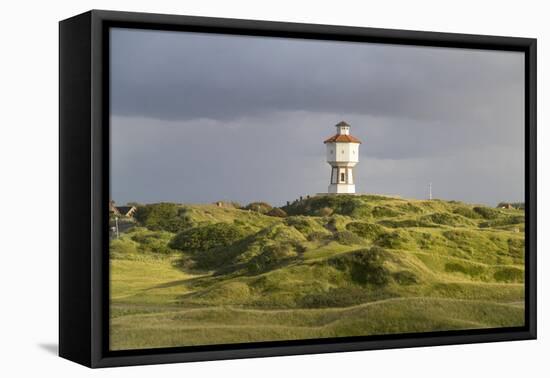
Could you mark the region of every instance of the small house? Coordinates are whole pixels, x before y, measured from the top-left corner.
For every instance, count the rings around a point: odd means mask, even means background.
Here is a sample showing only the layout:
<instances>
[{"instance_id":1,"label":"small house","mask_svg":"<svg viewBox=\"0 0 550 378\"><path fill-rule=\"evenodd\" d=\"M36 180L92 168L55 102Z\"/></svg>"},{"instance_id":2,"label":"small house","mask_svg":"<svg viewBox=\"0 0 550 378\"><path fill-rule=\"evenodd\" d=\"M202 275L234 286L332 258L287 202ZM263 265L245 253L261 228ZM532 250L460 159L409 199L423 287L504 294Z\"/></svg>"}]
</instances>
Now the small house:
<instances>
[{"instance_id":1,"label":"small house","mask_svg":"<svg viewBox=\"0 0 550 378\"><path fill-rule=\"evenodd\" d=\"M111 200L109 202L109 214L112 215L120 215L120 213L118 209L115 204L115 201Z\"/></svg>"},{"instance_id":2,"label":"small house","mask_svg":"<svg viewBox=\"0 0 550 378\"><path fill-rule=\"evenodd\" d=\"M119 215L127 217L133 217L137 209L135 206L117 206L116 208L118 212Z\"/></svg>"}]
</instances>

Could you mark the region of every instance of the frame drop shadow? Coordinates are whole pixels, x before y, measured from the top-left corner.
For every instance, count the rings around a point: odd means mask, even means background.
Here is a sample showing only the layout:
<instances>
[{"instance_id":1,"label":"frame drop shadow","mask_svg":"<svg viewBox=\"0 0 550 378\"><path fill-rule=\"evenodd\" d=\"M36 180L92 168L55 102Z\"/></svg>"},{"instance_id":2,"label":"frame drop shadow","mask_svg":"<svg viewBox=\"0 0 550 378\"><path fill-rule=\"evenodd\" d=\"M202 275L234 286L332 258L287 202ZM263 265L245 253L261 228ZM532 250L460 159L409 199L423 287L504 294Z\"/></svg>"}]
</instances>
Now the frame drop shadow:
<instances>
[{"instance_id":1,"label":"frame drop shadow","mask_svg":"<svg viewBox=\"0 0 550 378\"><path fill-rule=\"evenodd\" d=\"M57 356L59 351L59 348L57 343L40 343L36 345L41 349L49 353Z\"/></svg>"}]
</instances>

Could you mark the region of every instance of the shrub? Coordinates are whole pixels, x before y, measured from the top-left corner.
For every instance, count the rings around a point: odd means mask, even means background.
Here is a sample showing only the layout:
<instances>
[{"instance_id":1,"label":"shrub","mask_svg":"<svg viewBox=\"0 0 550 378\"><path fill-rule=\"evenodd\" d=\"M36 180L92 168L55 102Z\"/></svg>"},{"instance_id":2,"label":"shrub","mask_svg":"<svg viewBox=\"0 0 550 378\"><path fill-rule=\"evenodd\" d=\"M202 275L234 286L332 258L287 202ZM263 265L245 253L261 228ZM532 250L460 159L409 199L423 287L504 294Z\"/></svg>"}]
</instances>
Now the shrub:
<instances>
[{"instance_id":1,"label":"shrub","mask_svg":"<svg viewBox=\"0 0 550 378\"><path fill-rule=\"evenodd\" d=\"M269 204L265 202L253 202L244 207L244 209L247 210L255 211L262 214L267 214L273 207Z\"/></svg>"},{"instance_id":2,"label":"shrub","mask_svg":"<svg viewBox=\"0 0 550 378\"><path fill-rule=\"evenodd\" d=\"M337 269L349 272L353 281L360 284L384 285L388 284L390 273L383 265L386 258L386 252L381 248L376 246L369 249L362 249L329 259L328 263Z\"/></svg>"},{"instance_id":3,"label":"shrub","mask_svg":"<svg viewBox=\"0 0 550 378\"><path fill-rule=\"evenodd\" d=\"M283 210L279 208L273 208L267 212L267 214L268 216L279 217L283 218L287 216L287 213Z\"/></svg>"},{"instance_id":4,"label":"shrub","mask_svg":"<svg viewBox=\"0 0 550 378\"><path fill-rule=\"evenodd\" d=\"M309 219L307 217L297 216L291 216L287 218L286 218L284 222L286 225L291 226L295 228L299 231L305 233L307 233L311 228Z\"/></svg>"},{"instance_id":5,"label":"shrub","mask_svg":"<svg viewBox=\"0 0 550 378\"><path fill-rule=\"evenodd\" d=\"M142 252L150 252L162 254L169 254L175 252L168 245L170 238L172 234L165 232L159 231L155 232L147 231L143 231L141 232L136 232L131 235L131 239L137 243L138 243L138 249Z\"/></svg>"},{"instance_id":6,"label":"shrub","mask_svg":"<svg viewBox=\"0 0 550 378\"><path fill-rule=\"evenodd\" d=\"M524 271L518 268L510 267L506 267L508 268L503 268L494 273L494 280L501 282L524 282Z\"/></svg>"},{"instance_id":7,"label":"shrub","mask_svg":"<svg viewBox=\"0 0 550 378\"><path fill-rule=\"evenodd\" d=\"M396 231L382 234L375 240L375 244L382 247L393 249L397 249L402 247L407 240L406 238L402 236Z\"/></svg>"},{"instance_id":8,"label":"shrub","mask_svg":"<svg viewBox=\"0 0 550 378\"><path fill-rule=\"evenodd\" d=\"M386 217L395 217L400 215L401 213L396 211L389 207L383 206L376 206L372 211L372 215L377 218Z\"/></svg>"},{"instance_id":9,"label":"shrub","mask_svg":"<svg viewBox=\"0 0 550 378\"><path fill-rule=\"evenodd\" d=\"M484 222L480 223L479 227L482 228L497 227L513 225L524 223L525 219L523 216L506 216L498 219L489 220Z\"/></svg>"},{"instance_id":10,"label":"shrub","mask_svg":"<svg viewBox=\"0 0 550 378\"><path fill-rule=\"evenodd\" d=\"M359 199L352 195L340 195L336 196L330 195L325 196L317 196L300 201L296 201L283 209L289 214L294 215L306 215L329 216L327 215L320 215L324 212L328 213L328 210L320 210L323 209L330 209L334 214L347 215L363 215L363 210L368 207Z\"/></svg>"},{"instance_id":11,"label":"shrub","mask_svg":"<svg viewBox=\"0 0 550 378\"><path fill-rule=\"evenodd\" d=\"M307 236L307 240L310 241L321 241L329 239L331 235L325 232L316 231L309 233Z\"/></svg>"},{"instance_id":12,"label":"shrub","mask_svg":"<svg viewBox=\"0 0 550 378\"><path fill-rule=\"evenodd\" d=\"M481 266L473 265L465 265L458 263L445 263L445 271L452 273L460 273L474 277L478 277L482 275L486 270Z\"/></svg>"},{"instance_id":13,"label":"shrub","mask_svg":"<svg viewBox=\"0 0 550 378\"><path fill-rule=\"evenodd\" d=\"M241 239L246 235L240 227L232 224L219 223L209 225L190 229L177 234L170 243L169 247L176 249L189 252L207 251L215 248L226 247Z\"/></svg>"},{"instance_id":14,"label":"shrub","mask_svg":"<svg viewBox=\"0 0 550 378\"><path fill-rule=\"evenodd\" d=\"M454 209L452 213L457 214L470 219L478 219L481 217L479 213L475 211L471 208L465 206L461 206Z\"/></svg>"},{"instance_id":15,"label":"shrub","mask_svg":"<svg viewBox=\"0 0 550 378\"><path fill-rule=\"evenodd\" d=\"M286 218L284 222L286 225L292 227L297 230L302 234L308 236L313 233L321 233L326 234L330 233L315 219L310 217L298 216L292 216Z\"/></svg>"},{"instance_id":16,"label":"shrub","mask_svg":"<svg viewBox=\"0 0 550 378\"><path fill-rule=\"evenodd\" d=\"M236 209L241 209L242 207L242 206L239 202L235 201L231 201L230 204L230 205Z\"/></svg>"},{"instance_id":17,"label":"shrub","mask_svg":"<svg viewBox=\"0 0 550 378\"><path fill-rule=\"evenodd\" d=\"M361 244L364 240L352 232L345 230L342 231L338 231L334 232L333 236L333 240L336 241L341 244L348 245Z\"/></svg>"},{"instance_id":18,"label":"shrub","mask_svg":"<svg viewBox=\"0 0 550 378\"><path fill-rule=\"evenodd\" d=\"M413 232L412 234L418 246L422 249L428 249L433 246L437 243L437 240L432 234L424 232Z\"/></svg>"},{"instance_id":19,"label":"shrub","mask_svg":"<svg viewBox=\"0 0 550 378\"><path fill-rule=\"evenodd\" d=\"M423 211L424 210L420 207L409 202L406 203L398 206L398 208L402 211L403 211L407 213L422 213Z\"/></svg>"},{"instance_id":20,"label":"shrub","mask_svg":"<svg viewBox=\"0 0 550 378\"><path fill-rule=\"evenodd\" d=\"M282 244L269 245L263 248L261 253L249 261L248 266L249 273L257 274L268 270L280 265L285 262L297 256L295 246L289 243L280 243Z\"/></svg>"},{"instance_id":21,"label":"shrub","mask_svg":"<svg viewBox=\"0 0 550 378\"><path fill-rule=\"evenodd\" d=\"M510 255L515 258L522 258L524 254L525 244L525 243L523 239L513 239L509 238L507 242L508 246L508 250Z\"/></svg>"},{"instance_id":22,"label":"shrub","mask_svg":"<svg viewBox=\"0 0 550 378\"><path fill-rule=\"evenodd\" d=\"M384 232L382 227L372 223L358 222L351 222L346 225L346 229L351 232L359 236L368 240L376 240L377 237Z\"/></svg>"},{"instance_id":23,"label":"shrub","mask_svg":"<svg viewBox=\"0 0 550 378\"><path fill-rule=\"evenodd\" d=\"M493 219L497 218L500 214L501 213L497 210L487 207L477 206L479 207L474 207L473 210L485 219Z\"/></svg>"},{"instance_id":24,"label":"shrub","mask_svg":"<svg viewBox=\"0 0 550 378\"><path fill-rule=\"evenodd\" d=\"M393 274L393 278L398 284L403 285L409 285L414 284L418 282L418 278L417 277L413 272L405 270L401 271L398 271Z\"/></svg>"},{"instance_id":25,"label":"shrub","mask_svg":"<svg viewBox=\"0 0 550 378\"><path fill-rule=\"evenodd\" d=\"M212 287L203 292L199 292L196 297L202 300L215 303L219 305L221 303L234 304L246 301L250 295L250 290L248 286L245 282L227 282Z\"/></svg>"},{"instance_id":26,"label":"shrub","mask_svg":"<svg viewBox=\"0 0 550 378\"><path fill-rule=\"evenodd\" d=\"M332 215L334 212L334 210L328 207L324 207L317 210L316 213L317 216L326 217Z\"/></svg>"},{"instance_id":27,"label":"shrub","mask_svg":"<svg viewBox=\"0 0 550 378\"><path fill-rule=\"evenodd\" d=\"M451 273L457 272L465 274L467 274L467 272L466 268L462 265L458 263L446 263L445 266L445 271L448 272L453 272Z\"/></svg>"},{"instance_id":28,"label":"shrub","mask_svg":"<svg viewBox=\"0 0 550 378\"><path fill-rule=\"evenodd\" d=\"M447 239L454 242L459 243L465 243L470 240L474 239L476 236L476 234L470 231L466 230L447 230L442 233L443 236Z\"/></svg>"},{"instance_id":29,"label":"shrub","mask_svg":"<svg viewBox=\"0 0 550 378\"><path fill-rule=\"evenodd\" d=\"M393 220L391 220L385 219L387 220L382 220L378 222L379 224L387 227L396 228L400 228L421 227L433 227L435 226L431 223L424 221L416 219Z\"/></svg>"},{"instance_id":30,"label":"shrub","mask_svg":"<svg viewBox=\"0 0 550 378\"><path fill-rule=\"evenodd\" d=\"M193 226L191 219L186 213L186 209L172 203L160 203L158 204L151 204L139 207L137 209L135 217L139 224L152 230L162 230L175 233L180 232Z\"/></svg>"},{"instance_id":31,"label":"shrub","mask_svg":"<svg viewBox=\"0 0 550 378\"><path fill-rule=\"evenodd\" d=\"M459 215L449 213L441 212L438 212L423 216L419 220L425 222L431 222L440 225L456 226L465 225L472 225L471 221Z\"/></svg>"},{"instance_id":32,"label":"shrub","mask_svg":"<svg viewBox=\"0 0 550 378\"><path fill-rule=\"evenodd\" d=\"M338 230L338 222L336 217L331 217L328 221L326 225L326 228L334 232Z\"/></svg>"}]
</instances>

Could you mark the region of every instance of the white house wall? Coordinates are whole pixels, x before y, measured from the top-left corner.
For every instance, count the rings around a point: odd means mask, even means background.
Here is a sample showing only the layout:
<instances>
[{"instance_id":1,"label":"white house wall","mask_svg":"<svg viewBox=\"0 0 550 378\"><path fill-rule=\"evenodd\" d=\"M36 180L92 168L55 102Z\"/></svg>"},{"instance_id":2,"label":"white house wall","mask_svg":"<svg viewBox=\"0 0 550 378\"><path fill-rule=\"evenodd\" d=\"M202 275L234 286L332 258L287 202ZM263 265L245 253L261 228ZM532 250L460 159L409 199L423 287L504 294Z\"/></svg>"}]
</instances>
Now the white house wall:
<instances>
[{"instance_id":1,"label":"white house wall","mask_svg":"<svg viewBox=\"0 0 550 378\"><path fill-rule=\"evenodd\" d=\"M327 152L327 161L330 163L342 163L347 166L353 166L358 163L359 151L359 143L326 143Z\"/></svg>"}]
</instances>

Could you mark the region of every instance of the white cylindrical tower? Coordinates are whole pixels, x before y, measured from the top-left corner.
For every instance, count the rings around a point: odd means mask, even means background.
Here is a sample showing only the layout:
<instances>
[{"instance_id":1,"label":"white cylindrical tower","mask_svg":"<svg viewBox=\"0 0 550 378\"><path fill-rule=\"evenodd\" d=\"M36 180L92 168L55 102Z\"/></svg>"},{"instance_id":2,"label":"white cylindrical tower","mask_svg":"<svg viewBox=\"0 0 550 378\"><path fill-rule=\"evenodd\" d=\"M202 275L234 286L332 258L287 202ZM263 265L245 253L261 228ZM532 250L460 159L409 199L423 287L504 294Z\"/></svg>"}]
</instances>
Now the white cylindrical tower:
<instances>
[{"instance_id":1,"label":"white cylindrical tower","mask_svg":"<svg viewBox=\"0 0 550 378\"><path fill-rule=\"evenodd\" d=\"M328 193L355 193L355 186L354 182L353 167L359 162L359 146L362 142L350 134L350 125L342 121L336 125L337 133L333 136L324 141L326 146L327 160L331 167L330 184L328 188Z\"/></svg>"}]
</instances>

